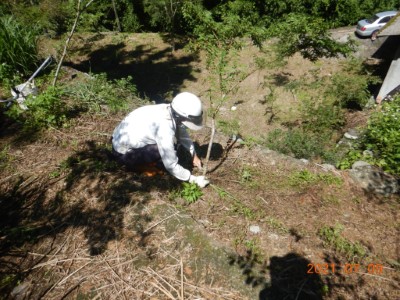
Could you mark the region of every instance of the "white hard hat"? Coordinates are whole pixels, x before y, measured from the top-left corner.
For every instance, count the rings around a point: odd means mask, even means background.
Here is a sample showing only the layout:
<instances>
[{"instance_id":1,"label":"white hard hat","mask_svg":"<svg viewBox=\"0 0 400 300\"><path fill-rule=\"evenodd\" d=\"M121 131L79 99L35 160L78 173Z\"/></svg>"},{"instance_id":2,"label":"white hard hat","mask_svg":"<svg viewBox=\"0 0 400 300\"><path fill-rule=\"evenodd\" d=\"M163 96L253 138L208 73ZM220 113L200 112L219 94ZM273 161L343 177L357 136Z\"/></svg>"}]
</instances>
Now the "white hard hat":
<instances>
[{"instance_id":1,"label":"white hard hat","mask_svg":"<svg viewBox=\"0 0 400 300\"><path fill-rule=\"evenodd\" d=\"M199 130L203 127L202 122L202 104L199 98L193 94L188 92L182 92L175 96L172 101L171 105L173 112L177 114L182 120L182 124L189 128L193 130Z\"/></svg>"}]
</instances>

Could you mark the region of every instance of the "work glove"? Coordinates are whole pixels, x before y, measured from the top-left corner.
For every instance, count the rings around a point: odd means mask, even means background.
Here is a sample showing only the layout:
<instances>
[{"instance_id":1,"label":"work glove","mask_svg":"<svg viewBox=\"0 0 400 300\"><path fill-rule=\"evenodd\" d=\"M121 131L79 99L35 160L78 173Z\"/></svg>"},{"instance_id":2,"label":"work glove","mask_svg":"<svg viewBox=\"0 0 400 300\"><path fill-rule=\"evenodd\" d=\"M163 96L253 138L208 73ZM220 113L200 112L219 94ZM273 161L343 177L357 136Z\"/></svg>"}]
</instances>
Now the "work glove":
<instances>
[{"instance_id":1,"label":"work glove","mask_svg":"<svg viewBox=\"0 0 400 300\"><path fill-rule=\"evenodd\" d=\"M209 180L206 179L205 176L198 176L190 175L189 180L190 183L194 183L198 185L200 188L204 188L205 187L209 184Z\"/></svg>"}]
</instances>

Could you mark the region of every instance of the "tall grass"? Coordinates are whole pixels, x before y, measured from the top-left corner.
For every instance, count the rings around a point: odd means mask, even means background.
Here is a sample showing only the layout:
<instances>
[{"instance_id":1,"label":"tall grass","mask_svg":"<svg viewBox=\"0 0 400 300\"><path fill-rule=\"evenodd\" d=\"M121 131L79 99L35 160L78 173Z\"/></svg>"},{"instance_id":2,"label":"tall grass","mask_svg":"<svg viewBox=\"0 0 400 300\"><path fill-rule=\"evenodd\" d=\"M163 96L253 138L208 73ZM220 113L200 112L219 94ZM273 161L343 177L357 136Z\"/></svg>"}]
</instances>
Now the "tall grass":
<instances>
[{"instance_id":1,"label":"tall grass","mask_svg":"<svg viewBox=\"0 0 400 300\"><path fill-rule=\"evenodd\" d=\"M8 16L4 16L0 18L0 81L4 81L6 79L10 79L18 73L22 75L28 75L35 67L37 60L37 34L34 27L21 26L13 17Z\"/></svg>"}]
</instances>

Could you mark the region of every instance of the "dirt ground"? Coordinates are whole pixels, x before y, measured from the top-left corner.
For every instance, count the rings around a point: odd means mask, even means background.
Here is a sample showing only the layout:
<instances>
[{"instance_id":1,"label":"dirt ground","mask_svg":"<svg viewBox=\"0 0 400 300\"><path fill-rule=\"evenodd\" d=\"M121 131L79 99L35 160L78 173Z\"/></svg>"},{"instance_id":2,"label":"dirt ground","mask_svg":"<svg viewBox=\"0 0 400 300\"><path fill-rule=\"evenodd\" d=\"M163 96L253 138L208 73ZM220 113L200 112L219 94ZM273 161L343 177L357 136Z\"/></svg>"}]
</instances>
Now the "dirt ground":
<instances>
[{"instance_id":1,"label":"dirt ground","mask_svg":"<svg viewBox=\"0 0 400 300\"><path fill-rule=\"evenodd\" d=\"M322 165L294 159L255 145L233 139L219 132L215 138L208 176L211 182L199 200L190 204L178 196L181 183L165 173L151 177L129 172L115 164L110 154L109 138L114 128L122 118L123 114L109 116L85 115L76 119L70 128L50 129L37 139L21 138L10 124L1 123L0 145L2 164L0 183L0 298L7 299L293 299L400 299L400 272L399 197L380 197L367 193L354 184L346 171L328 170ZM76 37L66 66L85 72L107 72L111 79L132 75L141 95L158 102L179 90L189 90L202 96L208 88L206 82L207 73L200 57L194 57L182 49L172 52L167 43L152 34L134 35L100 34L93 37ZM243 136L256 137L271 129L265 120L265 108L260 100L271 91L261 85L268 72L264 71L249 76L222 112L228 118L238 118ZM310 70L316 67L321 75L336 71L338 59L322 60L315 65L295 56L280 73L285 81L308 75ZM200 156L204 159L211 130L206 126L204 130L192 134ZM297 99L281 90L282 115L289 115ZM49 53L56 48L47 42L42 51ZM66 71L64 80L75 81Z\"/></svg>"}]
</instances>

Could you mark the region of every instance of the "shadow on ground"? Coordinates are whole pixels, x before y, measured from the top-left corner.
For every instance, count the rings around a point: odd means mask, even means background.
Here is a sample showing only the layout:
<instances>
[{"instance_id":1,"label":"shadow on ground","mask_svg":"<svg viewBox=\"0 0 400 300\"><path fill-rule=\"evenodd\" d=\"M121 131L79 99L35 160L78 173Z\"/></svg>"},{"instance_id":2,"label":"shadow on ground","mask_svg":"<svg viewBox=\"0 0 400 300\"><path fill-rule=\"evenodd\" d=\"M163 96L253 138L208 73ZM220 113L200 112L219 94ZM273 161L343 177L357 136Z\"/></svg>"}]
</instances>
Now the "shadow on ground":
<instances>
[{"instance_id":1,"label":"shadow on ground","mask_svg":"<svg viewBox=\"0 0 400 300\"><path fill-rule=\"evenodd\" d=\"M152 233L145 230L152 219L144 208L151 198L150 192L155 189L160 192L174 189L177 182L168 176L145 178L139 174L125 172L111 157L110 151L103 146L89 140L81 150L74 153L61 165L59 170L51 174L40 174L26 178L21 177L0 193L0 276L1 282L0 291L3 295L11 287L28 275L30 266L38 264L46 256L41 256L34 261L25 262L27 258L26 251L30 251L43 240L47 239L54 240L70 228L80 228L87 243L88 254L96 256L105 252L110 241L123 239L124 229L128 229L133 235L139 247L145 247L147 236ZM125 210L128 206L134 212L129 220L124 220ZM49 253L55 249L50 242Z\"/></svg>"},{"instance_id":2,"label":"shadow on ground","mask_svg":"<svg viewBox=\"0 0 400 300\"><path fill-rule=\"evenodd\" d=\"M346 295L353 295L357 297L354 285L344 283L344 277L338 269L334 276L327 276L323 280L320 275L312 271L313 263L304 257L296 253L291 252L283 256L272 256L269 261L263 260L256 254L249 250L245 256L231 256L229 259L229 264L240 268L245 279L245 283L255 289L260 291L258 297L259 300L279 300L283 299L310 300L322 300L326 296L331 294L340 290L345 291ZM326 256L325 261L328 263L340 264L339 259Z\"/></svg>"},{"instance_id":3,"label":"shadow on ground","mask_svg":"<svg viewBox=\"0 0 400 300\"><path fill-rule=\"evenodd\" d=\"M81 54L85 54L87 58L79 63L67 62L64 64L83 72L102 73L107 73L108 79L118 79L132 76L133 82L136 86L140 95L158 103L163 102L165 95L175 94L181 90L182 85L185 80L195 81L196 79L191 73L195 71L190 64L198 59L195 55L182 55L178 56L171 52L171 48L167 47L161 50L144 45L137 45L135 49L131 51L126 50L127 45L123 42L106 45L98 49L91 49L90 44L80 47Z\"/></svg>"}]
</instances>

